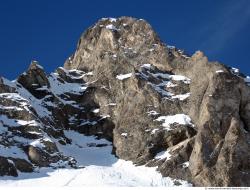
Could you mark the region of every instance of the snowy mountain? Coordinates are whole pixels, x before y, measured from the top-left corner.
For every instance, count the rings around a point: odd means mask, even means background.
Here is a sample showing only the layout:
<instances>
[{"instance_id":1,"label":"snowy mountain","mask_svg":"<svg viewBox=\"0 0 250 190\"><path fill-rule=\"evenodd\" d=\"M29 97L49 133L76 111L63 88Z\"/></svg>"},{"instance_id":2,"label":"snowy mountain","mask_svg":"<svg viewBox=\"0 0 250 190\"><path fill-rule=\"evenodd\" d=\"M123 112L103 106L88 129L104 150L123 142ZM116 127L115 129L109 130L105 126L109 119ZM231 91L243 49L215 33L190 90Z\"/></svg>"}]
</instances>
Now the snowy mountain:
<instances>
[{"instance_id":1,"label":"snowy mountain","mask_svg":"<svg viewBox=\"0 0 250 190\"><path fill-rule=\"evenodd\" d=\"M216 62L211 62L199 51L191 56L172 46L165 45L145 20L126 17L101 19L84 33L79 40L76 51L65 63L64 67L60 67L48 76L38 62L33 61L27 71L22 74L13 82L1 77L0 84L0 175L0 185L20 186L42 184L64 186L180 186L249 186L250 170L250 98L249 77L243 75L239 71Z\"/></svg>"}]
</instances>

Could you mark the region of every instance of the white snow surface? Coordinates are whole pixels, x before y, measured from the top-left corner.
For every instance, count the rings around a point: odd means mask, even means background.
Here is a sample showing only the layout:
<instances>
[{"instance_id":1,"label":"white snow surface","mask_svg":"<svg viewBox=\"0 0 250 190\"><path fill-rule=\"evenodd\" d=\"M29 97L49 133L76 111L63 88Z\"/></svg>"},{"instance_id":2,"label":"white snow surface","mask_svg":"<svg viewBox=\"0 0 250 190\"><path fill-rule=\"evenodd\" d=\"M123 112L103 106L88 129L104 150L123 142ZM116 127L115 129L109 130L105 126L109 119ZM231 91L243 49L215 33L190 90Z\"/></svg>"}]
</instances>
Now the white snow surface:
<instances>
[{"instance_id":1,"label":"white snow surface","mask_svg":"<svg viewBox=\"0 0 250 190\"><path fill-rule=\"evenodd\" d=\"M0 144L0 152L1 156L8 157L16 158L20 158L28 160L27 156L24 152L24 151L19 148L15 146L11 146L7 147ZM0 185L1 187L1 183L0 181ZM1 182L1 177L0 180Z\"/></svg>"},{"instance_id":2,"label":"white snow surface","mask_svg":"<svg viewBox=\"0 0 250 190\"><path fill-rule=\"evenodd\" d=\"M239 73L240 72L238 68L236 68L232 67L231 70L235 73Z\"/></svg>"},{"instance_id":3,"label":"white snow surface","mask_svg":"<svg viewBox=\"0 0 250 190\"><path fill-rule=\"evenodd\" d=\"M110 24L106 26L106 29L113 30L117 30L117 28L112 24Z\"/></svg>"},{"instance_id":4,"label":"white snow surface","mask_svg":"<svg viewBox=\"0 0 250 190\"><path fill-rule=\"evenodd\" d=\"M170 155L169 150L164 151L160 152L153 158L162 160L163 159L170 160L171 156L171 153Z\"/></svg>"},{"instance_id":5,"label":"white snow surface","mask_svg":"<svg viewBox=\"0 0 250 190\"><path fill-rule=\"evenodd\" d=\"M175 81L182 81L187 84L190 84L191 81L192 80L184 76L180 75L170 75L170 79L171 79Z\"/></svg>"},{"instance_id":6,"label":"white snow surface","mask_svg":"<svg viewBox=\"0 0 250 190\"><path fill-rule=\"evenodd\" d=\"M152 110L147 112L148 114L149 115L154 115L152 116L159 115L159 113L154 110Z\"/></svg>"},{"instance_id":7,"label":"white snow surface","mask_svg":"<svg viewBox=\"0 0 250 190\"><path fill-rule=\"evenodd\" d=\"M186 99L190 96L190 93L185 93L187 94L181 94L172 96L172 99L178 99L182 101Z\"/></svg>"},{"instance_id":8,"label":"white snow surface","mask_svg":"<svg viewBox=\"0 0 250 190\"><path fill-rule=\"evenodd\" d=\"M217 70L216 73L223 73L225 71L221 70Z\"/></svg>"},{"instance_id":9,"label":"white snow surface","mask_svg":"<svg viewBox=\"0 0 250 190\"><path fill-rule=\"evenodd\" d=\"M151 64L143 64L141 67L149 69L151 68Z\"/></svg>"},{"instance_id":10,"label":"white snow surface","mask_svg":"<svg viewBox=\"0 0 250 190\"><path fill-rule=\"evenodd\" d=\"M68 167L62 169L42 168L38 171L33 173L19 173L19 177L9 177L11 176L0 177L0 186L4 187L9 186L35 186L37 187L52 186L56 187L61 186L97 186L101 187L108 186L127 186L131 187L136 186L144 187L151 186L174 186L174 180L168 177L163 177L160 173L156 171L156 167L135 166L132 162L118 159L113 155L111 154L112 146L110 142L103 139L97 139L93 136L85 136L73 131L65 131L65 135L72 140L72 144L64 145L57 144L60 151L63 151L66 155L74 157L77 161L77 166L84 166L84 168L76 169L72 169ZM192 186L188 183L186 181L178 180L182 186ZM105 144L108 146L98 147L93 145Z\"/></svg>"},{"instance_id":11,"label":"white snow surface","mask_svg":"<svg viewBox=\"0 0 250 190\"><path fill-rule=\"evenodd\" d=\"M100 111L100 109L98 108L96 109L95 109L91 112L95 113L99 113Z\"/></svg>"},{"instance_id":12,"label":"white snow surface","mask_svg":"<svg viewBox=\"0 0 250 190\"><path fill-rule=\"evenodd\" d=\"M79 95L83 93L87 88L87 87L77 83L69 83L65 82L63 83L58 80L56 75L53 72L49 77L49 81L51 86L51 90L54 94L59 95L65 94L66 93L77 94Z\"/></svg>"},{"instance_id":13,"label":"white snow surface","mask_svg":"<svg viewBox=\"0 0 250 190\"><path fill-rule=\"evenodd\" d=\"M189 161L185 162L182 164L183 169L184 168L190 167L189 166Z\"/></svg>"},{"instance_id":14,"label":"white snow surface","mask_svg":"<svg viewBox=\"0 0 250 190\"><path fill-rule=\"evenodd\" d=\"M117 79L119 80L123 80L131 77L132 75L132 73L127 73L129 74L121 74L116 76Z\"/></svg>"},{"instance_id":15,"label":"white snow surface","mask_svg":"<svg viewBox=\"0 0 250 190\"><path fill-rule=\"evenodd\" d=\"M121 133L121 136L127 137L128 134L126 133Z\"/></svg>"},{"instance_id":16,"label":"white snow surface","mask_svg":"<svg viewBox=\"0 0 250 190\"><path fill-rule=\"evenodd\" d=\"M250 76L246 76L248 77L244 78L244 80L246 83L250 83Z\"/></svg>"},{"instance_id":17,"label":"white snow surface","mask_svg":"<svg viewBox=\"0 0 250 190\"><path fill-rule=\"evenodd\" d=\"M193 126L192 121L191 123L191 119L188 115L182 114L175 114L177 115L161 116L156 119L156 121L163 121L162 126L167 130L171 130L170 125L176 123L183 125L189 125Z\"/></svg>"}]
</instances>

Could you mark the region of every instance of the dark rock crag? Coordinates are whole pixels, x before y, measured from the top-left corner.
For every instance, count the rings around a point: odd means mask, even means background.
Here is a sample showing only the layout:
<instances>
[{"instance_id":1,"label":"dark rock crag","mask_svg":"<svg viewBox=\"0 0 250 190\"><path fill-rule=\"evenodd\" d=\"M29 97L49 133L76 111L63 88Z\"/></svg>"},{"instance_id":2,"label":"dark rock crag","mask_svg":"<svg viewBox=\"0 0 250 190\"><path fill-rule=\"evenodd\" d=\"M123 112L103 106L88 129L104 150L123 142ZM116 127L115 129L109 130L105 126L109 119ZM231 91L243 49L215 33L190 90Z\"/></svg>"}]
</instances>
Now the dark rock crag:
<instances>
[{"instance_id":1,"label":"dark rock crag","mask_svg":"<svg viewBox=\"0 0 250 190\"><path fill-rule=\"evenodd\" d=\"M145 20L126 17L116 19L101 19L84 33L79 40L76 51L65 63L64 68L59 68L53 73L47 76L42 67L35 62L31 64L27 72L23 73L17 80L11 82L4 78L0 80L0 127L1 136L0 145L1 150L7 147L9 151L0 151L0 175L9 175L18 176L17 171L32 172L35 167L47 167L62 160L72 166L72 158L65 156L57 148L58 143L67 144L71 142L64 134L64 130L71 129L87 135L95 135L113 142L114 154L121 159L130 160L139 165L157 166L162 175L189 181L196 186L250 186L250 90L248 78L235 69L228 67L217 62L210 62L202 52L198 51L191 57L181 50L163 43L151 27ZM11 155L11 149L15 149L15 155Z\"/></svg>"}]
</instances>

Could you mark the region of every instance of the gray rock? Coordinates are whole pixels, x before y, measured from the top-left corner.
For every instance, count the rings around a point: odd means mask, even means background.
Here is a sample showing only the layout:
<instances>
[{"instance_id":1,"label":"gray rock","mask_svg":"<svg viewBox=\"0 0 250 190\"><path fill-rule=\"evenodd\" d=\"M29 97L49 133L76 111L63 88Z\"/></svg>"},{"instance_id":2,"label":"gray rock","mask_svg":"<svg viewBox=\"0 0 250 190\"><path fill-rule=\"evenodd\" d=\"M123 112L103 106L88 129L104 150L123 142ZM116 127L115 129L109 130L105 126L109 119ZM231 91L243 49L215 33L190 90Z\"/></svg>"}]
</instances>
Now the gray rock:
<instances>
[{"instance_id":1,"label":"gray rock","mask_svg":"<svg viewBox=\"0 0 250 190\"><path fill-rule=\"evenodd\" d=\"M0 176L9 175L17 177L18 175L17 171L13 162L12 161L7 159L7 158L0 156Z\"/></svg>"}]
</instances>

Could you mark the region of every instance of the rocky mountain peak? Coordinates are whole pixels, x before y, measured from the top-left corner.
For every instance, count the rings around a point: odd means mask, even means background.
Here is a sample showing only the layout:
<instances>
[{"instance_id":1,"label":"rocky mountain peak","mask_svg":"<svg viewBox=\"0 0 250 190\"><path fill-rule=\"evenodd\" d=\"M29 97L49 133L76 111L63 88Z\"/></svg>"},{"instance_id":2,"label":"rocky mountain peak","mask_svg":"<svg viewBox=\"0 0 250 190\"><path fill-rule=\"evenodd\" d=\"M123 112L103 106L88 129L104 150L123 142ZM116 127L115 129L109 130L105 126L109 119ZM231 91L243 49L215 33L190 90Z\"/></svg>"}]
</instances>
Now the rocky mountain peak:
<instances>
[{"instance_id":1,"label":"rocky mountain peak","mask_svg":"<svg viewBox=\"0 0 250 190\"><path fill-rule=\"evenodd\" d=\"M82 68L82 61L94 68L94 63L100 60L104 60L118 64L122 64L125 62L129 62L135 66L142 64L142 62L150 61L150 63L154 63L161 62L166 59L167 55L167 48L166 48L150 25L145 20L141 19L137 19L129 17L122 17L117 19L111 18L107 18L99 20L95 25L91 27L85 32L84 32L79 41L77 47L77 51L67 60L65 64L65 68ZM152 54L158 54L158 60L150 60L146 59ZM136 59L142 59L140 63L132 61Z\"/></svg>"},{"instance_id":2,"label":"rocky mountain peak","mask_svg":"<svg viewBox=\"0 0 250 190\"><path fill-rule=\"evenodd\" d=\"M69 133L73 131L79 135L86 136L92 135L98 138L104 138L110 143L76 145L79 152L83 151L83 146L90 148L112 147L112 151L118 158L131 161L138 165L154 166L163 175L179 180L178 184L184 184L183 179L197 186L249 186L250 164L250 132L250 98L249 78L242 74L237 69L228 67L217 62L210 62L206 56L200 51L190 56L178 48L164 44L159 38L152 28L145 20L128 17L102 19L83 33L77 45L75 53L66 60L64 67L58 68L55 72L48 75L37 62L32 62L27 71L19 76L16 81L9 81L1 77L0 84L0 131L3 139L0 143L0 149L12 147L0 155L0 161L5 167L0 170L0 175L18 175L17 171L30 172L39 167L69 167L77 168L81 167L79 157L70 148L75 140Z\"/></svg>"}]
</instances>

